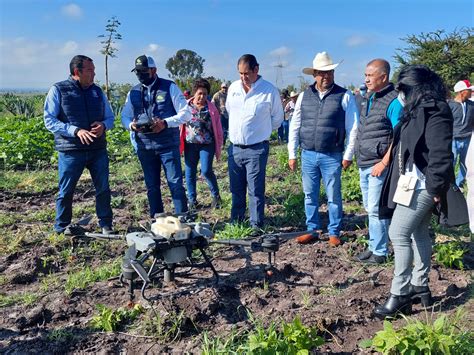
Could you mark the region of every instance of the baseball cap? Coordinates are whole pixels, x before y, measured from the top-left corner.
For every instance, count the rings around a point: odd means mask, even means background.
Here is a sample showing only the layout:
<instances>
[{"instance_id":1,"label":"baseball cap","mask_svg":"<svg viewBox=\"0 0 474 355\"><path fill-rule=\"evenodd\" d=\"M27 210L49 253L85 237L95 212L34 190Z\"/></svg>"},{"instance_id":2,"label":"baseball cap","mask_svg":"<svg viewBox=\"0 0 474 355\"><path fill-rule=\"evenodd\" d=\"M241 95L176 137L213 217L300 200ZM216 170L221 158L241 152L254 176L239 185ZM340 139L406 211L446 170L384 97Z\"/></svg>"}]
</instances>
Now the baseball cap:
<instances>
[{"instance_id":1,"label":"baseball cap","mask_svg":"<svg viewBox=\"0 0 474 355\"><path fill-rule=\"evenodd\" d=\"M131 71L133 72L139 70L145 70L151 68L156 68L155 62L153 58L150 56L142 55L138 57L137 57L135 61L135 66Z\"/></svg>"},{"instance_id":2,"label":"baseball cap","mask_svg":"<svg viewBox=\"0 0 474 355\"><path fill-rule=\"evenodd\" d=\"M465 90L473 90L474 88L469 81L470 80L460 80L462 81L458 81L454 86L454 92L457 92L455 93Z\"/></svg>"}]
</instances>

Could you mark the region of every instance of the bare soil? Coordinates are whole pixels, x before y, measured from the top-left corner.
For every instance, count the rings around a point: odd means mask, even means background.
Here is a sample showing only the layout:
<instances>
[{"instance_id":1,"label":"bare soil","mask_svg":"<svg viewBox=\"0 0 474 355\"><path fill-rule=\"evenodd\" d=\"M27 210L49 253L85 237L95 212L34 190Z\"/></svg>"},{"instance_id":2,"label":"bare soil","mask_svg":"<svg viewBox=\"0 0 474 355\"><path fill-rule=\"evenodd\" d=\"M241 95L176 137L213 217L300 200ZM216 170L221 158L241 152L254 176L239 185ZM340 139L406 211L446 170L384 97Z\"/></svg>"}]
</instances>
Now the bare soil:
<instances>
[{"instance_id":1,"label":"bare soil","mask_svg":"<svg viewBox=\"0 0 474 355\"><path fill-rule=\"evenodd\" d=\"M7 295L34 293L39 297L33 304L26 306L20 302L0 308L0 353L12 354L21 353L51 354L56 353L199 353L204 330L212 337L227 337L233 329L240 330L250 328L249 312L265 324L280 320L291 321L298 315L307 326L317 326L327 342L314 352L345 353L366 353L358 345L360 340L370 338L383 327L383 322L372 315L373 308L385 300L389 292L394 265L376 266L365 266L353 260L353 256L364 249L355 239L368 231L355 228L364 224L364 215L347 214L344 219L345 227L344 244L337 248L329 248L324 233L320 240L308 245L299 245L294 240L283 243L277 253L272 276L266 275L267 253L251 253L243 247L210 247L208 251L220 276L219 284L215 284L212 272L208 269L178 268L175 282L151 288L148 293L153 302L144 301L136 290L134 300L147 308L147 314L159 314L169 328L173 319L181 315L178 331L167 337L147 336L142 324L145 314L131 326L116 332L100 332L91 330L89 320L97 313L96 304L103 304L115 309L129 304L128 288L120 286L117 278L94 283L84 290L75 290L68 296L63 289L68 273L78 268L74 256L92 267L97 267L123 254L126 248L123 242L79 242L68 261L57 256L71 247L69 242L53 246L47 237L48 233L39 227L45 223L14 223L6 229L13 234L18 229L29 231L32 237L24 240L14 252L0 253L0 272L4 280L0 285L0 294ZM452 312L460 306L466 307L468 316L473 320L473 303L470 299L470 281L474 255L472 249L465 259L467 270L463 271L447 269L434 263L430 275L430 286L435 300L434 315L441 311ZM10 213L23 213L54 208L55 190L39 194L0 191L0 210ZM130 227L129 209L125 207L114 209L117 230L124 231ZM75 202L93 201L93 196L85 186L79 186ZM41 290L42 281L49 275L54 275L60 281L45 292ZM423 319L432 312L415 305L413 315ZM212 219L212 211L207 207L200 211L201 219ZM66 336L54 337L60 328ZM115 188L115 195L128 194ZM287 232L297 227L287 226ZM396 324L403 324L404 320L397 320Z\"/></svg>"}]
</instances>

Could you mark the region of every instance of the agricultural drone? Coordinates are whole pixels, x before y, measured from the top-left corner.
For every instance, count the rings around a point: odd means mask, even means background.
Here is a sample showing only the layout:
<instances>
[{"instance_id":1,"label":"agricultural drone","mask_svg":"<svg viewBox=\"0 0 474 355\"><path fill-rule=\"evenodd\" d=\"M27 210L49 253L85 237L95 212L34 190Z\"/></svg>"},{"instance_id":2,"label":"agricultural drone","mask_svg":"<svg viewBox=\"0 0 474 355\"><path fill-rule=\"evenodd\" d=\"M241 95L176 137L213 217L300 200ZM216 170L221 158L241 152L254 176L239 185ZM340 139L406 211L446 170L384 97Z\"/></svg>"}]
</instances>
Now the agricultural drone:
<instances>
[{"instance_id":1,"label":"agricultural drone","mask_svg":"<svg viewBox=\"0 0 474 355\"><path fill-rule=\"evenodd\" d=\"M206 252L209 245L214 244L241 246L249 248L251 252L268 252L268 263L265 268L266 272L271 269L281 242L287 240L310 233L309 231L290 233L266 234L251 240L223 239L216 240L209 224L201 222L189 222L186 215L175 215L159 214L149 231L127 233L125 237L128 247L122 262L122 272L119 278L122 284L128 283L130 300L134 300L134 292L138 279L142 280L141 295L146 300L151 300L145 293L150 284L162 276L164 283L174 281L176 268L182 267L211 268L216 284L219 279L219 275ZM118 239L124 237L118 235L114 236L91 233L85 233L87 237L103 239ZM198 250L204 259L204 262L198 264L193 259L192 255L194 250Z\"/></svg>"}]
</instances>

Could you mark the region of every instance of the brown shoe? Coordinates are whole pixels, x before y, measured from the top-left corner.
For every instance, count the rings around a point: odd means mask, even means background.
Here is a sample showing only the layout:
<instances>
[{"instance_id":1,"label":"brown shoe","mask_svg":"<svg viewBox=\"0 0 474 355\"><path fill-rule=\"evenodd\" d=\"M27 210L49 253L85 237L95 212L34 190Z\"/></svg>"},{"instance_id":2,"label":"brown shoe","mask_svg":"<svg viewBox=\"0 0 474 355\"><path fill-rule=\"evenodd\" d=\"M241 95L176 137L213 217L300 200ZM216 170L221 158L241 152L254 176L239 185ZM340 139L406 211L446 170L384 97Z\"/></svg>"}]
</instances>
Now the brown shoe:
<instances>
[{"instance_id":1,"label":"brown shoe","mask_svg":"<svg viewBox=\"0 0 474 355\"><path fill-rule=\"evenodd\" d=\"M317 240L319 236L319 233L317 232L312 232L314 233L310 233L302 235L296 238L295 239L298 244L308 244Z\"/></svg>"},{"instance_id":2,"label":"brown shoe","mask_svg":"<svg viewBox=\"0 0 474 355\"><path fill-rule=\"evenodd\" d=\"M333 236L329 236L329 240L328 242L331 247L338 247L341 243L341 241L339 237L332 235Z\"/></svg>"}]
</instances>

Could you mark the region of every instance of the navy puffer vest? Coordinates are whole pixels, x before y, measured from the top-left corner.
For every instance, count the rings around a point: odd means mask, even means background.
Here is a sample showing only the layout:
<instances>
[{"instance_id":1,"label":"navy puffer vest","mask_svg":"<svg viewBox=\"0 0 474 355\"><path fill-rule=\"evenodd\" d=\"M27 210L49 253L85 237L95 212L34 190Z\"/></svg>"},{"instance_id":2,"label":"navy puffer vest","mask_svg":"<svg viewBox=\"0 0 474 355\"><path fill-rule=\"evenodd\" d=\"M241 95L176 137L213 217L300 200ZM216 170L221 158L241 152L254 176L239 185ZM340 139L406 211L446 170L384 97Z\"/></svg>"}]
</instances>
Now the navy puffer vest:
<instances>
[{"instance_id":1,"label":"navy puffer vest","mask_svg":"<svg viewBox=\"0 0 474 355\"><path fill-rule=\"evenodd\" d=\"M392 124L390 120L387 116L387 110L393 100L397 98L398 93L394 88L393 84L391 84L379 92L374 93L369 113L367 114L368 99L365 99L360 114L360 120L358 128L356 151L358 166L364 168L372 166L381 161L388 149L392 140L393 132Z\"/></svg>"},{"instance_id":2,"label":"navy puffer vest","mask_svg":"<svg viewBox=\"0 0 474 355\"><path fill-rule=\"evenodd\" d=\"M93 84L87 89L83 89L76 80L70 79L54 84L60 94L60 111L58 119L63 122L68 123L83 129L90 130L92 122L99 121L103 121L105 109L102 90L97 85ZM105 132L102 136L96 139L90 144L82 144L78 137L70 137L57 134L54 135L55 147L56 151L88 150L106 149L106 135Z\"/></svg>"},{"instance_id":3,"label":"navy puffer vest","mask_svg":"<svg viewBox=\"0 0 474 355\"><path fill-rule=\"evenodd\" d=\"M345 112L342 106L343 97L347 90L335 84L334 84L331 90L321 99L313 84L305 90L301 105L301 115L300 144L303 149L321 152L341 152L344 150L345 132Z\"/></svg>"},{"instance_id":4,"label":"navy puffer vest","mask_svg":"<svg viewBox=\"0 0 474 355\"><path fill-rule=\"evenodd\" d=\"M131 139L135 142L134 146L139 150L147 150L162 149L172 147L179 147L180 142L179 129L175 127L173 128L167 128L158 133L146 133L132 132ZM163 119L176 115L176 111L173 104L170 93L170 87L173 82L162 78L157 78L151 89L152 93L151 97L156 101L153 108L153 116ZM130 94L130 100L134 110L134 116L137 117L144 112L144 106L147 106L144 99L142 84L138 84L131 89Z\"/></svg>"}]
</instances>

